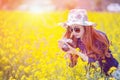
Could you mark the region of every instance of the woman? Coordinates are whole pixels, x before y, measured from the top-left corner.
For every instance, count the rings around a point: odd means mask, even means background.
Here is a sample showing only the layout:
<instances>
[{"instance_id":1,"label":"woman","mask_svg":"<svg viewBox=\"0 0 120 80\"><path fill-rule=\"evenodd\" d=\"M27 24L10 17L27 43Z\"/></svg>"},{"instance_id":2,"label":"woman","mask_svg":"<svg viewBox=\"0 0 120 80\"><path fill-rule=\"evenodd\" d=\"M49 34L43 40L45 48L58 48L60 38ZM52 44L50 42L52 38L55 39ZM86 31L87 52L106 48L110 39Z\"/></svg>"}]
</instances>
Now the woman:
<instances>
[{"instance_id":1,"label":"woman","mask_svg":"<svg viewBox=\"0 0 120 80\"><path fill-rule=\"evenodd\" d=\"M68 54L73 54L77 55L83 59L83 60L88 62L89 63L98 61L101 68L103 72L107 75L109 74L107 73L112 66L113 68L113 66L117 68L118 66L118 62L113 57L110 50L109 49L110 43L107 37L104 33L100 31L95 29L96 24L87 20L87 14L86 10L82 9L74 9L72 10L71 10L68 16L68 21L64 23L61 23L67 30L65 34L63 39L65 40L60 40L59 43L60 48ZM76 50L77 47L78 49L79 47L80 51Z\"/></svg>"}]
</instances>

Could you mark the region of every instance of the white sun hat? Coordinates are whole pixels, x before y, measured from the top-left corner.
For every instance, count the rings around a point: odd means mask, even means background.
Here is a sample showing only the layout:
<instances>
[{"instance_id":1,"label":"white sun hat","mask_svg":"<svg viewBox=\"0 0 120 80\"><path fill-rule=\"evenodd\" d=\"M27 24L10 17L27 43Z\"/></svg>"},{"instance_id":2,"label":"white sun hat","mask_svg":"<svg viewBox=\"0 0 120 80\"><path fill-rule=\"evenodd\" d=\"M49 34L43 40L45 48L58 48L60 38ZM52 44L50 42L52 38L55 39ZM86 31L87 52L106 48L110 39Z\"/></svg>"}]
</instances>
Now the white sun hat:
<instances>
[{"instance_id":1,"label":"white sun hat","mask_svg":"<svg viewBox=\"0 0 120 80\"><path fill-rule=\"evenodd\" d=\"M75 25L88 26L95 26L97 25L93 22L88 21L87 12L85 9L74 9L70 10L70 11L68 15L68 20L65 22L59 23L60 25L65 27L66 26L74 25L77 24Z\"/></svg>"}]
</instances>

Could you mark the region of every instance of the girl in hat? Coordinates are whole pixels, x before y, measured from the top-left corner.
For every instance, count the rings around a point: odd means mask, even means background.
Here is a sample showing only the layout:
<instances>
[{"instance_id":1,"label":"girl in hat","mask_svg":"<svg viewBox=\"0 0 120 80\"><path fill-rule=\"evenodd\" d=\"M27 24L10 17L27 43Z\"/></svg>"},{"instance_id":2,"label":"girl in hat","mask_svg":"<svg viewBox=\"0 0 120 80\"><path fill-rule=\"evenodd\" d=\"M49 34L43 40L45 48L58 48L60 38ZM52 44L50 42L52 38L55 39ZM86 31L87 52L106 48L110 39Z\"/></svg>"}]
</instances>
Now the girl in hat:
<instances>
[{"instance_id":1,"label":"girl in hat","mask_svg":"<svg viewBox=\"0 0 120 80\"><path fill-rule=\"evenodd\" d=\"M101 68L101 69L105 75L108 75L108 72L111 67L116 67L117 69L118 65L118 61L114 58L113 57L109 48L110 44L110 43L105 33L104 33L100 31L95 29L96 24L87 20L87 14L86 10L82 9L72 9L69 14L68 17L68 18L67 22L61 23L63 27L64 26L66 28L66 32L62 40L59 41L59 47L69 55L73 54L77 55L76 59L79 56L83 60L88 62L89 63L96 62L97 60L99 64ZM76 65L76 63L72 65L69 65L72 67ZM76 50L77 47L78 49L79 47L80 51ZM71 58L73 57L72 55Z\"/></svg>"}]
</instances>

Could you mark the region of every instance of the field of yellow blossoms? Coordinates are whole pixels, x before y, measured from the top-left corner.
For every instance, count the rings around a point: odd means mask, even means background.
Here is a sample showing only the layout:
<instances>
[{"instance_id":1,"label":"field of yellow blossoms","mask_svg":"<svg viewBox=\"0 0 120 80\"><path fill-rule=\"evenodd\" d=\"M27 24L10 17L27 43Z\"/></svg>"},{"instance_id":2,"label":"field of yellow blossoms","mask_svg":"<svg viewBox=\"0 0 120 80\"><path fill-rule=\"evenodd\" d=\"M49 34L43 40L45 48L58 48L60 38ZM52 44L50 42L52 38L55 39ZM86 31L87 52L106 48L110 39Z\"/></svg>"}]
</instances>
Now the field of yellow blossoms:
<instances>
[{"instance_id":1,"label":"field of yellow blossoms","mask_svg":"<svg viewBox=\"0 0 120 80\"><path fill-rule=\"evenodd\" d=\"M0 80L88 80L86 77L85 72L85 67L88 63L84 62L79 58L78 63L74 68L70 68L68 65L69 60L64 58L65 52L61 51L58 46L58 40L61 39L64 34L65 30L64 28L58 25L59 22L63 22L67 20L67 17L68 11L62 11L39 13L22 12L18 11L0 11ZM102 13L96 12L89 12L88 14L89 20L94 22L98 24L96 28L106 33L109 39L112 43L111 47L110 48L112 51L112 53L116 59L120 62L120 13L112 13L100 12ZM101 68L98 68L98 72L95 72L91 70L91 74L93 72L90 76L89 80L100 80L104 80L104 76L100 76L99 69ZM116 80L113 78L108 78L111 80Z\"/></svg>"}]
</instances>

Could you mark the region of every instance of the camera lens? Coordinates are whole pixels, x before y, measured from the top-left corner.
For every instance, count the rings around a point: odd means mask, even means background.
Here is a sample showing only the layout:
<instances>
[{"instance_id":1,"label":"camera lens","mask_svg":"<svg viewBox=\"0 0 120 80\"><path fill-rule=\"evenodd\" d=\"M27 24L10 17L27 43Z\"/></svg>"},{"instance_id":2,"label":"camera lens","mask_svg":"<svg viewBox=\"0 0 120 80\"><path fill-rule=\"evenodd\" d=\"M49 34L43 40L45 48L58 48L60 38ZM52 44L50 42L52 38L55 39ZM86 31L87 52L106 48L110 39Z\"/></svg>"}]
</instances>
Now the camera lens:
<instances>
[{"instance_id":1,"label":"camera lens","mask_svg":"<svg viewBox=\"0 0 120 80\"><path fill-rule=\"evenodd\" d=\"M62 48L63 52L64 50L65 52L69 50L69 48L65 43Z\"/></svg>"}]
</instances>

